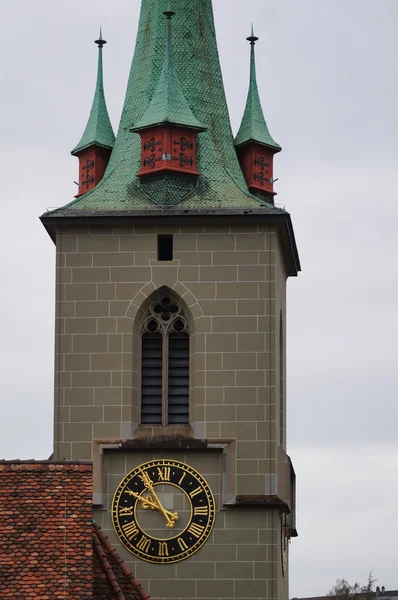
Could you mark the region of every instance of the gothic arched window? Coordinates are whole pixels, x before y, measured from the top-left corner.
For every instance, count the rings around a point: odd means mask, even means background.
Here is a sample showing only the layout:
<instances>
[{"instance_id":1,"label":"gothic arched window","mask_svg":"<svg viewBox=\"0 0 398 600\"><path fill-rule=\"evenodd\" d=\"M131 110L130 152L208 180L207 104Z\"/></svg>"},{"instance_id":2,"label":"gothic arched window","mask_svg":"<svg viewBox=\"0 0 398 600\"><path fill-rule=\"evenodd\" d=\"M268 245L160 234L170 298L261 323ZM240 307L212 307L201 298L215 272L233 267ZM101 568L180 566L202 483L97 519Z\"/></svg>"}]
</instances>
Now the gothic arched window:
<instances>
[{"instance_id":1,"label":"gothic arched window","mask_svg":"<svg viewBox=\"0 0 398 600\"><path fill-rule=\"evenodd\" d=\"M187 321L182 308L174 301L170 295L162 294L150 307L143 322L141 334L141 423L157 425L189 424L189 367L190 341Z\"/></svg>"}]
</instances>

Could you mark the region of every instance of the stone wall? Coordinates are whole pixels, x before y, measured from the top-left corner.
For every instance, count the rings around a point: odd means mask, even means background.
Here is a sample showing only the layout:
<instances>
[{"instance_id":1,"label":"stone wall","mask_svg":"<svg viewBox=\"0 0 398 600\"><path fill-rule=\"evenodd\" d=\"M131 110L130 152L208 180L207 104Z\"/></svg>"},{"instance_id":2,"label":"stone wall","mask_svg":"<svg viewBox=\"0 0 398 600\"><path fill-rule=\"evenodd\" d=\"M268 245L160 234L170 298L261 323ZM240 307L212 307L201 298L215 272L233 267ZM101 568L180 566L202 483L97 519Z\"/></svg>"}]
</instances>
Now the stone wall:
<instances>
[{"instance_id":1,"label":"stone wall","mask_svg":"<svg viewBox=\"0 0 398 600\"><path fill-rule=\"evenodd\" d=\"M279 341L279 314L285 307L285 289L286 275L275 229L261 225L224 223L209 225L204 222L200 225L109 228L65 228L57 233L57 278L55 406L55 458L91 458L93 440L127 439L140 434L139 354L140 350L139 328L144 308L159 288L169 288L186 309L191 328L191 434L198 438L237 439L237 491L241 494L276 494L277 450L279 438L279 365L276 359ZM157 262L157 234L174 234L174 261ZM165 434L164 428L155 428L150 435ZM168 433L179 433L173 427Z\"/></svg>"}]
</instances>

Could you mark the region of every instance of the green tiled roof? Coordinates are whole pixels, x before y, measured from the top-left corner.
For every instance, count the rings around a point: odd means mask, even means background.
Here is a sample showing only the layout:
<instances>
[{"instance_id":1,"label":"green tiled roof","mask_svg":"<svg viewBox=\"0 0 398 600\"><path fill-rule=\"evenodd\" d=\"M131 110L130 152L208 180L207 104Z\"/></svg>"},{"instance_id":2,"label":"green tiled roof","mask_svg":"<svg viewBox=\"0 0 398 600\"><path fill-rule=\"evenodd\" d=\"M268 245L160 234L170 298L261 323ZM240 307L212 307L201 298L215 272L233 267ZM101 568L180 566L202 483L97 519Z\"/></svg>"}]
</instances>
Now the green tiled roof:
<instances>
[{"instance_id":1,"label":"green tiled roof","mask_svg":"<svg viewBox=\"0 0 398 600\"><path fill-rule=\"evenodd\" d=\"M242 122L239 131L235 140L235 145L240 146L250 141L254 141L276 149L281 151L281 147L275 142L270 134L264 115L260 99L258 88L256 72L255 47L255 42L259 39L255 37L252 28L252 33L248 40L251 44L251 56L250 83L246 106Z\"/></svg>"},{"instance_id":2,"label":"green tiled roof","mask_svg":"<svg viewBox=\"0 0 398 600\"><path fill-rule=\"evenodd\" d=\"M103 66L102 49L106 41L102 39L102 31L101 29L100 38L96 42L99 46L98 69L96 89L94 98L88 122L83 135L77 146L73 149L72 154L75 155L84 149L95 144L107 148L112 149L115 141L115 137L108 113L104 92L103 73Z\"/></svg>"},{"instance_id":3,"label":"green tiled roof","mask_svg":"<svg viewBox=\"0 0 398 600\"><path fill-rule=\"evenodd\" d=\"M154 125L170 123L200 130L204 129L200 122L197 120L188 104L181 87L176 71L174 63L172 43L172 16L176 13L166 12L167 24L166 51L163 68L156 88L152 98L142 118L134 126L133 131L137 131Z\"/></svg>"},{"instance_id":4,"label":"green tiled roof","mask_svg":"<svg viewBox=\"0 0 398 600\"><path fill-rule=\"evenodd\" d=\"M176 12L173 21L173 61L171 71L169 58L165 63L166 31L163 12L168 8L168 0L142 0L139 25L135 51L119 128L113 151L104 177L98 186L54 214L65 215L65 210L104 211L155 210L157 206L168 207L178 205L178 209L258 209L262 207L273 212L279 212L277 208L250 194L239 164L231 128L219 59L213 15L212 0L173 0L172 9ZM137 178L141 164L141 141L138 133L132 133L131 129L143 123L164 118L164 109L155 105L156 91L160 91L158 98L167 98L168 119L173 110L172 99L178 94L177 102L185 100L184 114L186 118L188 108L206 131L198 133L197 141L197 169L202 175L196 179L167 175ZM170 86L167 77L176 78L182 94Z\"/></svg>"}]
</instances>

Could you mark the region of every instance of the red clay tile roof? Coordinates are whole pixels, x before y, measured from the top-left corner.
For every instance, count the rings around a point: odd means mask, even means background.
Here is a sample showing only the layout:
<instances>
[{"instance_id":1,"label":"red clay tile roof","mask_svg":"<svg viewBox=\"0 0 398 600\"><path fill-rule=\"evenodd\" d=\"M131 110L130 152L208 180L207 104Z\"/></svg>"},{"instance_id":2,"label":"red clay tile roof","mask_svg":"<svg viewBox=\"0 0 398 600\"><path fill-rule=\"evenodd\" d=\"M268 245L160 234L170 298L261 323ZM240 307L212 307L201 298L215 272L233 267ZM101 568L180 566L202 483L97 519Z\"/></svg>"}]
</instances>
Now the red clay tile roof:
<instances>
[{"instance_id":1,"label":"red clay tile roof","mask_svg":"<svg viewBox=\"0 0 398 600\"><path fill-rule=\"evenodd\" d=\"M84 461L76 463L67 462L57 463L49 461L38 462L33 461L0 461L0 600L26 600L31 599L50 600L58 598L73 600L149 600L139 581L135 579L100 528L93 522L92 507L92 464Z\"/></svg>"},{"instance_id":2,"label":"red clay tile roof","mask_svg":"<svg viewBox=\"0 0 398 600\"><path fill-rule=\"evenodd\" d=\"M0 596L1 600L62 598L76 600L92 598L92 466L88 464L58 464L46 462L21 461L16 463L0 462Z\"/></svg>"}]
</instances>

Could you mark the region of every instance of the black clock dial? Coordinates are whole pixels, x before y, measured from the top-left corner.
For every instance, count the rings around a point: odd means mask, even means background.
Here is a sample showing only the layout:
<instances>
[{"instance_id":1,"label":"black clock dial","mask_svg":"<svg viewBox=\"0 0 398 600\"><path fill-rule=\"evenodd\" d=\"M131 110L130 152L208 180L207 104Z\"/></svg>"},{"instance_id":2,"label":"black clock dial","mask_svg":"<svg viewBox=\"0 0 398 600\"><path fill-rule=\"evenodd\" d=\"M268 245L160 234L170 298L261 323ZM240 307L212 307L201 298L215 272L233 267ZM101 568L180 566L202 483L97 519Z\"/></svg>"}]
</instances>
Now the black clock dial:
<instances>
[{"instance_id":1,"label":"black clock dial","mask_svg":"<svg viewBox=\"0 0 398 600\"><path fill-rule=\"evenodd\" d=\"M112 506L112 518L115 530L121 542L132 554L143 560L159 564L168 564L186 559L199 550L210 536L215 520L215 504L212 492L207 482L196 470L182 462L163 459L157 459L141 465L133 470L122 480L115 493ZM168 499L178 496L185 509L167 508L164 499L166 490ZM151 521L157 523L152 528Z\"/></svg>"}]
</instances>

